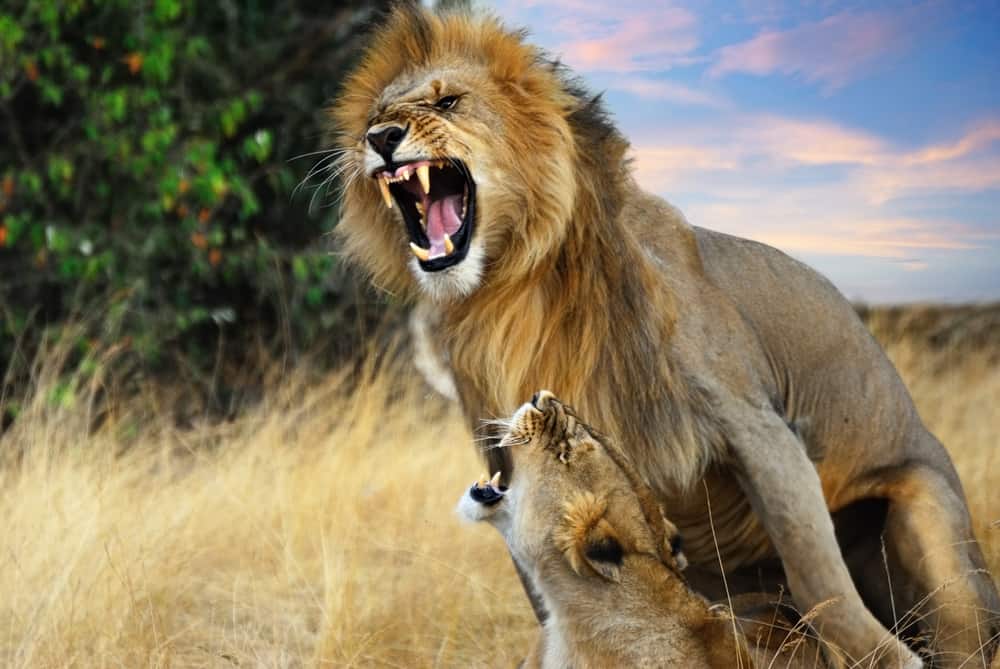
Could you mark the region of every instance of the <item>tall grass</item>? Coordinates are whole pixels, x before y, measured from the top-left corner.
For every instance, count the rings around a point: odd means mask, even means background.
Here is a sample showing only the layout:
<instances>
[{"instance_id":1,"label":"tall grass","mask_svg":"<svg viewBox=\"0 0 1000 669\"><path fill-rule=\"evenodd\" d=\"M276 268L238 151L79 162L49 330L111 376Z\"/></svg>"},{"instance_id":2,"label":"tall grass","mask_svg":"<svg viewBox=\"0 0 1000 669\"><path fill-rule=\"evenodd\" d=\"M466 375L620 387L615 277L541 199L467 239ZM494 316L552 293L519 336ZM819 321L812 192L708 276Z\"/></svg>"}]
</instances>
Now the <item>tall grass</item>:
<instances>
[{"instance_id":1,"label":"tall grass","mask_svg":"<svg viewBox=\"0 0 1000 669\"><path fill-rule=\"evenodd\" d=\"M462 491L482 470L458 411L431 396L413 370L406 366L331 375L319 384L294 371L274 383L264 403L229 422L178 427L156 394L125 401L95 433L86 406L62 407L45 400L45 387L0 442L6 462L0 470L0 665L14 667L84 667L513 666L526 651L534 634L534 621L498 533L482 526L462 526L451 511ZM1000 497L994 493L1000 478L996 439L1000 425L1000 365L994 350L932 350L915 339L882 333L929 425L953 451L993 570L1000 568Z\"/></svg>"}]
</instances>

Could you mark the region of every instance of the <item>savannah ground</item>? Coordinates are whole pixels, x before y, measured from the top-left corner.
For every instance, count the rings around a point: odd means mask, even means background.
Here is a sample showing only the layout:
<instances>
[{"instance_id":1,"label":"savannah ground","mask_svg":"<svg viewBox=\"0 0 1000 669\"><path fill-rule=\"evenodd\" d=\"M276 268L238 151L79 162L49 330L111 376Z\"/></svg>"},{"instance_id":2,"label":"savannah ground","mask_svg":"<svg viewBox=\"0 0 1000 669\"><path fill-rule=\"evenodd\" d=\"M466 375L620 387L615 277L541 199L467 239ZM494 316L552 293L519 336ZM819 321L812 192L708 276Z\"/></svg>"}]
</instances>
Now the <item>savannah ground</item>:
<instances>
[{"instance_id":1,"label":"savannah ground","mask_svg":"<svg viewBox=\"0 0 1000 669\"><path fill-rule=\"evenodd\" d=\"M177 426L169 393L151 390L116 407L95 433L87 403L56 409L47 398L49 380L40 372L36 399L0 439L0 663L12 667L84 667L513 666L527 650L536 626L499 535L489 527L462 525L452 512L457 499L482 468L458 411L433 395L407 364L366 371L360 383L348 372L330 374L320 383L294 371L276 372L265 401L231 421ZM979 537L994 575L1000 566L1000 306L942 309L919 307L871 310L867 321L900 370L928 426L948 447L961 474Z\"/></svg>"}]
</instances>

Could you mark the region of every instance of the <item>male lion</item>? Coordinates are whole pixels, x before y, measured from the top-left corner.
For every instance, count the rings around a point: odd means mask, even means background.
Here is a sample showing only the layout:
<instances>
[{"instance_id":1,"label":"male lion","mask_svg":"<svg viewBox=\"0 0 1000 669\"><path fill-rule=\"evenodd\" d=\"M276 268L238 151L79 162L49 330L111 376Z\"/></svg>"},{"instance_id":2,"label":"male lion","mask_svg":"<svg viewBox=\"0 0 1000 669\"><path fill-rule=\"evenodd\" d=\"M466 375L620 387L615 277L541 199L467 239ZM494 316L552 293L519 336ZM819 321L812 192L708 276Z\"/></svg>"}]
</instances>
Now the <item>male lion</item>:
<instances>
[{"instance_id":1,"label":"male lion","mask_svg":"<svg viewBox=\"0 0 1000 669\"><path fill-rule=\"evenodd\" d=\"M881 666L921 667L918 657L886 629L923 644L939 667L987 663L996 649L1000 602L973 534L961 484L943 446L926 430L895 370L841 295L820 275L771 247L689 225L677 209L637 187L625 156L628 144L609 121L598 99L586 93L564 70L494 19L400 7L376 35L334 109L345 179L340 230L347 254L367 268L377 286L430 304L435 344L450 367L464 412L474 427L484 418L507 415L536 387L553 388L627 448L640 473L672 512L688 546L693 584L710 596L718 596L720 560L737 590L783 582L802 611L833 599L816 621L825 639L855 661L868 662L878 650ZM510 471L503 449L490 450L491 470Z\"/></svg>"},{"instance_id":2,"label":"male lion","mask_svg":"<svg viewBox=\"0 0 1000 669\"><path fill-rule=\"evenodd\" d=\"M527 574L550 614L539 640L524 664L526 668L680 667L726 669L757 666L814 668L818 651L797 628L784 623L777 606L766 607L746 622L732 616L724 606L714 606L687 586L680 572L684 565L676 527L665 519L651 492L619 451L582 422L549 392L543 391L516 412L498 447L508 449L514 467L509 489L498 485L499 472L492 482L483 477L460 499L458 512L468 520L489 522L501 532L521 570ZM761 634L744 635L744 626Z\"/></svg>"}]
</instances>

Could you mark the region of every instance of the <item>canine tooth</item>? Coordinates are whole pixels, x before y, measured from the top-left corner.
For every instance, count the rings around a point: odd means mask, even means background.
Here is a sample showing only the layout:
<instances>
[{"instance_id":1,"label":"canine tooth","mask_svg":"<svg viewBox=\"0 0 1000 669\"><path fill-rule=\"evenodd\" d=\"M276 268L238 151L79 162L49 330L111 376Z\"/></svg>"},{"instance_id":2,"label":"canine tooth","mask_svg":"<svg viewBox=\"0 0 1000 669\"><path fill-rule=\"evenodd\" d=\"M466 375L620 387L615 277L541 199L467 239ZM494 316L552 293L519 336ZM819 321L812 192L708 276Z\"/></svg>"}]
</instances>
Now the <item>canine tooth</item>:
<instances>
[{"instance_id":1,"label":"canine tooth","mask_svg":"<svg viewBox=\"0 0 1000 669\"><path fill-rule=\"evenodd\" d=\"M454 250L454 245L450 238L450 236L446 233L444 233L444 245L446 254L450 255ZM496 475L499 476L499 471Z\"/></svg>"},{"instance_id":2,"label":"canine tooth","mask_svg":"<svg viewBox=\"0 0 1000 669\"><path fill-rule=\"evenodd\" d=\"M499 486L501 477L501 472L497 471L489 482L492 487L496 488Z\"/></svg>"},{"instance_id":3,"label":"canine tooth","mask_svg":"<svg viewBox=\"0 0 1000 669\"><path fill-rule=\"evenodd\" d=\"M488 482L488 477L486 473L482 473L479 479L476 484L478 488L482 488L486 486Z\"/></svg>"},{"instance_id":4,"label":"canine tooth","mask_svg":"<svg viewBox=\"0 0 1000 669\"><path fill-rule=\"evenodd\" d=\"M408 170L406 170L400 175L401 179L401 180L405 180L408 181L412 175L412 171Z\"/></svg>"},{"instance_id":5,"label":"canine tooth","mask_svg":"<svg viewBox=\"0 0 1000 669\"><path fill-rule=\"evenodd\" d=\"M422 187L425 194L429 194L430 190L430 186L429 165L423 164L416 168L417 175L420 181Z\"/></svg>"},{"instance_id":6,"label":"canine tooth","mask_svg":"<svg viewBox=\"0 0 1000 669\"><path fill-rule=\"evenodd\" d=\"M393 206L393 201L389 190L388 181L386 178L379 178L378 181L383 198L387 207L391 209Z\"/></svg>"},{"instance_id":7,"label":"canine tooth","mask_svg":"<svg viewBox=\"0 0 1000 669\"><path fill-rule=\"evenodd\" d=\"M430 253L428 249L425 249L410 241L410 248L412 253L419 259L426 262L430 258Z\"/></svg>"}]
</instances>

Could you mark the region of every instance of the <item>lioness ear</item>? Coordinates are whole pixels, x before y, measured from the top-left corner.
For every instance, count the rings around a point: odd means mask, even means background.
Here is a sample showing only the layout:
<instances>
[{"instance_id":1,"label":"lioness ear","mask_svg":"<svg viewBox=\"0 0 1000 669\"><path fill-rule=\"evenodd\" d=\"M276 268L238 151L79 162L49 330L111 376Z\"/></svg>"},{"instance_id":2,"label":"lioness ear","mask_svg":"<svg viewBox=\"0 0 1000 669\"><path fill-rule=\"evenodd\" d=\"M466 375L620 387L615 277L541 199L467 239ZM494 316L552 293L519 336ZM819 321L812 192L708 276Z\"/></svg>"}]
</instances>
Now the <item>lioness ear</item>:
<instances>
[{"instance_id":1,"label":"lioness ear","mask_svg":"<svg viewBox=\"0 0 1000 669\"><path fill-rule=\"evenodd\" d=\"M592 569L606 579L617 582L620 578L620 571L624 556L624 550L608 521L602 520L588 533L582 550L583 558Z\"/></svg>"},{"instance_id":2,"label":"lioness ear","mask_svg":"<svg viewBox=\"0 0 1000 669\"><path fill-rule=\"evenodd\" d=\"M688 561L683 551L683 543L682 538L677 527L663 515L662 515L665 529L664 543L665 553L678 571L683 571L688 565Z\"/></svg>"},{"instance_id":3,"label":"lioness ear","mask_svg":"<svg viewBox=\"0 0 1000 669\"><path fill-rule=\"evenodd\" d=\"M604 516L606 509L606 499L587 492L578 495L567 503L563 521L555 533L555 540L576 573L583 574L586 566L604 578L614 581L618 580L624 553L621 541L614 529Z\"/></svg>"}]
</instances>

